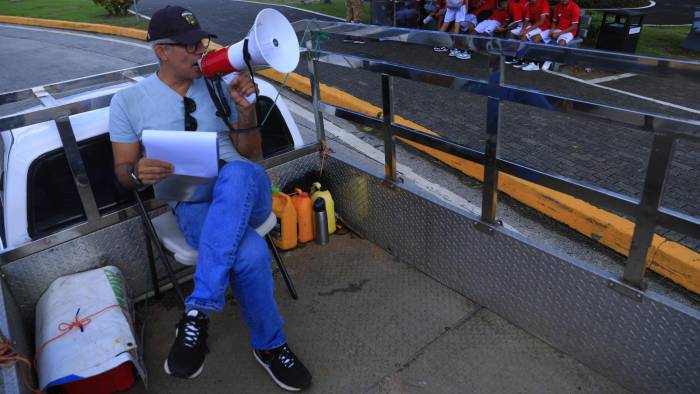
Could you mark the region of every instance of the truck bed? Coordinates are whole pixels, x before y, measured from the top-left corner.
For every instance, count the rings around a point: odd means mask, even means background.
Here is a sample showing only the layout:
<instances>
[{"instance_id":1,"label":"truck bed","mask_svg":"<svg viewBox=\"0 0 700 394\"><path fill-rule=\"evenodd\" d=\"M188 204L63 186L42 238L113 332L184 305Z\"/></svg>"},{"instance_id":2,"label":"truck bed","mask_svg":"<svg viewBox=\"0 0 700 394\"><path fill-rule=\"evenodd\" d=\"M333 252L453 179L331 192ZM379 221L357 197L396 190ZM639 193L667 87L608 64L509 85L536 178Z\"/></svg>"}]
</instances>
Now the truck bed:
<instances>
[{"instance_id":1,"label":"truck bed","mask_svg":"<svg viewBox=\"0 0 700 394\"><path fill-rule=\"evenodd\" d=\"M275 274L276 298L285 321L290 345L311 371L314 378L310 393L353 392L389 393L406 392L449 393L456 392L506 392L535 393L590 392L602 393L625 392L623 388L478 304L448 288L410 265L399 261L377 246L349 231L343 235L333 234L328 245L310 243L282 255L300 295L296 301L289 296L281 276ZM163 368L181 311L174 294L171 290L158 299L151 299L138 305L137 317L148 317L145 333L145 362L149 375L148 391L140 381L129 393L180 393L203 392L277 393L281 391L252 357L248 334L238 306L230 292L224 312L212 316L208 344L210 350L203 373L194 380L178 379L165 374ZM192 282L188 282L182 290L189 292Z\"/></svg>"}]
</instances>

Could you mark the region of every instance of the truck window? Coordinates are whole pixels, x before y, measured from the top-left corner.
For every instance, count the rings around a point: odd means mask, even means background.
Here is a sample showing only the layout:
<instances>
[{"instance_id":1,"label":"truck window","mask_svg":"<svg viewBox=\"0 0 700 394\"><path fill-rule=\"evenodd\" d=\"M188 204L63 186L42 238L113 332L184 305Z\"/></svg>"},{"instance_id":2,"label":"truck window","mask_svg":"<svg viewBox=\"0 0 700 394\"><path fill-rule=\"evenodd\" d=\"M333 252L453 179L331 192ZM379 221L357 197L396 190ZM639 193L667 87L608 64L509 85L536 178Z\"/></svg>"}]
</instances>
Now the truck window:
<instances>
[{"instance_id":1,"label":"truck window","mask_svg":"<svg viewBox=\"0 0 700 394\"><path fill-rule=\"evenodd\" d=\"M63 150L59 148L37 158L31 165L28 174L27 189L28 233L32 239L42 237L64 228L87 220ZM119 186L113 172L113 158L109 136L107 133L78 142L79 150L84 161L99 210L102 215L115 211L133 203L131 193Z\"/></svg>"},{"instance_id":2,"label":"truck window","mask_svg":"<svg viewBox=\"0 0 700 394\"><path fill-rule=\"evenodd\" d=\"M266 158L282 153L293 150L294 143L288 127L282 114L276 105L266 120L262 131L263 157ZM266 96L259 96L262 120L274 103L272 99Z\"/></svg>"}]
</instances>

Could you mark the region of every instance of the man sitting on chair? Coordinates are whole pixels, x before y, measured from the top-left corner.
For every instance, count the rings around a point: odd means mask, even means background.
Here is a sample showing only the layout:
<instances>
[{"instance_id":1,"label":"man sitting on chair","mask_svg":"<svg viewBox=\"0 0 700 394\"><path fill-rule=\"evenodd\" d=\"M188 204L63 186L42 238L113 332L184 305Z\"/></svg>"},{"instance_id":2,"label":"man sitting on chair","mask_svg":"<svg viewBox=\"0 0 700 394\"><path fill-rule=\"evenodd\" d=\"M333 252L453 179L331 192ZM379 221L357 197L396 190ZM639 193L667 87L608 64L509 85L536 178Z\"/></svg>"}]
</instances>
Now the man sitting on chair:
<instances>
[{"instance_id":1,"label":"man sitting on chair","mask_svg":"<svg viewBox=\"0 0 700 394\"><path fill-rule=\"evenodd\" d=\"M233 110L230 121L243 132L230 132L222 119L218 118L198 63L213 35L201 29L196 17L185 8L168 6L155 12L149 24L147 40L151 43L159 62L159 71L138 83L116 93L111 102L109 128L113 149L116 176L124 187L135 189L158 182L173 174L173 166L169 163L142 157L139 140L144 129L194 131L199 130L218 131L219 159L226 163L220 170L213 191L212 202L179 202L174 208L180 229L188 243L199 251L192 294L186 299L186 310L177 326L176 337L164 366L166 373L183 378L194 378L201 373L207 349L208 313L223 310L225 293L230 283L251 335L254 358L262 365L280 387L294 391L309 387L312 379L309 372L289 348L283 328L284 324L273 295L273 280L270 265L271 257L266 243L254 230L269 217L271 209L271 188L269 179L263 168L252 161L262 158L261 134L257 124L255 107L244 98L258 90L248 74L242 74L229 84L226 98Z\"/></svg>"}]
</instances>

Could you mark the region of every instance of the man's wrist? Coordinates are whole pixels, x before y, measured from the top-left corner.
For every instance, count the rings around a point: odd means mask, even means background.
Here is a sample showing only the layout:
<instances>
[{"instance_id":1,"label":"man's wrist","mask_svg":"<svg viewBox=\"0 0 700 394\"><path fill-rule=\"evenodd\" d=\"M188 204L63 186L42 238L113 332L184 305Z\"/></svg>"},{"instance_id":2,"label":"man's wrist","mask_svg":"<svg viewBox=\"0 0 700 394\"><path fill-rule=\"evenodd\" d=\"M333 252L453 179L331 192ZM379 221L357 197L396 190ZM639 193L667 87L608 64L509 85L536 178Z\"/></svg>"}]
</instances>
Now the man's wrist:
<instances>
[{"instance_id":1,"label":"man's wrist","mask_svg":"<svg viewBox=\"0 0 700 394\"><path fill-rule=\"evenodd\" d=\"M129 168L128 173L129 176L138 189L142 188L146 186L141 180L138 175L136 165L134 165Z\"/></svg>"}]
</instances>

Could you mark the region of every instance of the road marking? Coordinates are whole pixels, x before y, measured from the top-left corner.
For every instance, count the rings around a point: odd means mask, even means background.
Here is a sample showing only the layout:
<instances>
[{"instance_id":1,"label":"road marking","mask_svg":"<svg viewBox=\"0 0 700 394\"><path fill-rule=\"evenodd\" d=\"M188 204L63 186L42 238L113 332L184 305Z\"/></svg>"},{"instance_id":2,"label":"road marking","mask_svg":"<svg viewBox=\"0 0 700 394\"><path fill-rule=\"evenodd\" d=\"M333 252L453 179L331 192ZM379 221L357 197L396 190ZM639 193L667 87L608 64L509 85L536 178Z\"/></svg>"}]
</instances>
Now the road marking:
<instances>
[{"instance_id":1,"label":"road marking","mask_svg":"<svg viewBox=\"0 0 700 394\"><path fill-rule=\"evenodd\" d=\"M94 39L111 42L127 45L150 50L151 48L149 45L136 43L128 41L99 36L92 34L86 34L70 32L52 29L38 28L0 24L1 28L11 28L15 29L35 31L40 32L50 32L56 34L60 34L80 37Z\"/></svg>"},{"instance_id":2,"label":"road marking","mask_svg":"<svg viewBox=\"0 0 700 394\"><path fill-rule=\"evenodd\" d=\"M656 2L652 1L649 2L651 3L645 6L630 8L620 8L623 10L634 10L645 9L653 7L656 5ZM609 9L610 8L602 9L592 9L586 8L586 11L607 11L611 10L615 11L620 10L619 8Z\"/></svg>"},{"instance_id":3,"label":"road marking","mask_svg":"<svg viewBox=\"0 0 700 394\"><path fill-rule=\"evenodd\" d=\"M230 0L236 2L241 2L255 4L259 4L278 7L283 7L314 14L328 18L344 21L344 19L314 11L304 9L287 5L278 4L255 1L245 0Z\"/></svg>"},{"instance_id":4,"label":"road marking","mask_svg":"<svg viewBox=\"0 0 700 394\"><path fill-rule=\"evenodd\" d=\"M640 95L626 91L602 85L599 85L591 82L561 73L553 71L547 70L541 70L550 74L555 75L582 83L592 86L611 91L652 102L674 108L689 112L696 114L700 114L700 110L686 107L676 104L660 100L655 99L650 97Z\"/></svg>"},{"instance_id":5,"label":"road marking","mask_svg":"<svg viewBox=\"0 0 700 394\"><path fill-rule=\"evenodd\" d=\"M626 78L637 76L637 74L631 73L622 73L624 74L615 75L604 77L596 78L588 80L585 80L589 83L596 84L608 82Z\"/></svg>"},{"instance_id":6,"label":"road marking","mask_svg":"<svg viewBox=\"0 0 700 394\"><path fill-rule=\"evenodd\" d=\"M449 204L463 209L477 216L480 216L480 208L446 188L438 184L429 181L406 165L401 164L397 164L397 170L406 180L410 180L412 184L445 202ZM340 141L355 151L380 164L384 164L384 153L373 146L335 124L324 117L324 127L326 132L333 135ZM312 112L291 100L286 99L285 103L290 111L296 114L312 124L314 124L315 120ZM520 232L508 224L504 223L504 228L519 233Z\"/></svg>"}]
</instances>

